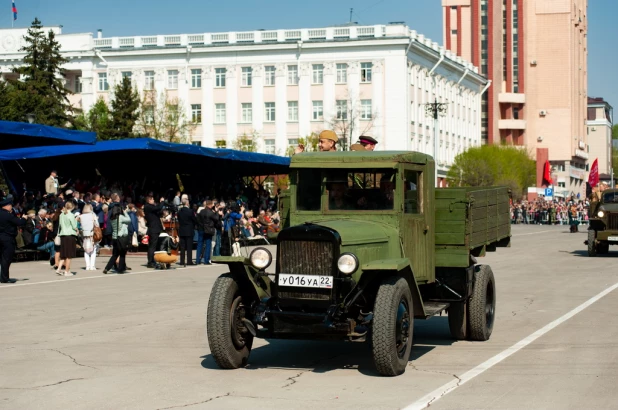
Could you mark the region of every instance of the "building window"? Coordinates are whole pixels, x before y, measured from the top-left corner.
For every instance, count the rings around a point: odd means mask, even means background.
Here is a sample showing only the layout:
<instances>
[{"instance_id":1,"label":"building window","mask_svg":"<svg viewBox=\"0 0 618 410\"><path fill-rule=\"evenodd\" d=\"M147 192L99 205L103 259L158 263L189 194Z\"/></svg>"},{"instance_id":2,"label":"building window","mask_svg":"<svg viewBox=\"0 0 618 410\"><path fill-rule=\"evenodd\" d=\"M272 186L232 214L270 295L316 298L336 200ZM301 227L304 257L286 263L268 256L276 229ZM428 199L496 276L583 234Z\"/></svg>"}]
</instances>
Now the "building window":
<instances>
[{"instance_id":1,"label":"building window","mask_svg":"<svg viewBox=\"0 0 618 410\"><path fill-rule=\"evenodd\" d=\"M195 123L201 123L202 121L202 117L201 104L192 104L191 106L192 118L192 122Z\"/></svg>"},{"instance_id":2,"label":"building window","mask_svg":"<svg viewBox=\"0 0 618 410\"><path fill-rule=\"evenodd\" d=\"M297 122L298 120L298 102L296 101L288 101L288 121L293 122Z\"/></svg>"},{"instance_id":3,"label":"building window","mask_svg":"<svg viewBox=\"0 0 618 410\"><path fill-rule=\"evenodd\" d=\"M153 71L146 71L144 72L145 78L145 82L144 87L146 90L150 90L154 89L155 79L155 72Z\"/></svg>"},{"instance_id":4,"label":"building window","mask_svg":"<svg viewBox=\"0 0 618 410\"><path fill-rule=\"evenodd\" d=\"M347 107L347 100L336 100L336 119L339 120L347 120L348 116Z\"/></svg>"},{"instance_id":5,"label":"building window","mask_svg":"<svg viewBox=\"0 0 618 410\"><path fill-rule=\"evenodd\" d=\"M152 106L145 106L144 109L144 120L145 124L150 126L154 124L154 107Z\"/></svg>"},{"instance_id":6,"label":"building window","mask_svg":"<svg viewBox=\"0 0 618 410\"><path fill-rule=\"evenodd\" d=\"M201 141L193 141L192 140L191 145L196 146L202 146L202 145Z\"/></svg>"},{"instance_id":7,"label":"building window","mask_svg":"<svg viewBox=\"0 0 618 410\"><path fill-rule=\"evenodd\" d=\"M323 84L323 72L324 68L323 64L313 64L312 67L312 84Z\"/></svg>"},{"instance_id":8,"label":"building window","mask_svg":"<svg viewBox=\"0 0 618 410\"><path fill-rule=\"evenodd\" d=\"M558 182L558 187L561 188L566 188L566 183L564 182Z\"/></svg>"},{"instance_id":9,"label":"building window","mask_svg":"<svg viewBox=\"0 0 618 410\"><path fill-rule=\"evenodd\" d=\"M226 68L215 68L215 87L220 88L224 88L226 84Z\"/></svg>"},{"instance_id":10,"label":"building window","mask_svg":"<svg viewBox=\"0 0 618 410\"><path fill-rule=\"evenodd\" d=\"M241 72L242 70L241 81L241 85L247 87L251 86L252 84L252 68L250 67L242 67Z\"/></svg>"},{"instance_id":11,"label":"building window","mask_svg":"<svg viewBox=\"0 0 618 410\"><path fill-rule=\"evenodd\" d=\"M241 106L241 121L244 123L251 123L252 121L252 103L242 103Z\"/></svg>"},{"instance_id":12,"label":"building window","mask_svg":"<svg viewBox=\"0 0 618 410\"><path fill-rule=\"evenodd\" d=\"M107 77L107 73L99 73L98 76L98 87L99 91L108 91L109 89L109 85Z\"/></svg>"},{"instance_id":13,"label":"building window","mask_svg":"<svg viewBox=\"0 0 618 410\"><path fill-rule=\"evenodd\" d=\"M215 144L216 148L223 148L223 149L227 147L227 144L225 140L218 140L214 142L216 143Z\"/></svg>"},{"instance_id":14,"label":"building window","mask_svg":"<svg viewBox=\"0 0 618 410\"><path fill-rule=\"evenodd\" d=\"M457 29L452 29L451 32L452 35L457 35Z\"/></svg>"},{"instance_id":15,"label":"building window","mask_svg":"<svg viewBox=\"0 0 618 410\"><path fill-rule=\"evenodd\" d=\"M364 83L370 83L372 80L372 63L368 62L364 62L366 63L361 63L361 82Z\"/></svg>"},{"instance_id":16,"label":"building window","mask_svg":"<svg viewBox=\"0 0 618 410\"><path fill-rule=\"evenodd\" d=\"M265 122L274 122L275 120L275 103L273 102L268 102L266 103L265 104Z\"/></svg>"},{"instance_id":17,"label":"building window","mask_svg":"<svg viewBox=\"0 0 618 410\"><path fill-rule=\"evenodd\" d=\"M74 83L75 89L75 93L81 93L83 88L82 87L82 77L80 76L76 76L75 79L75 85Z\"/></svg>"},{"instance_id":18,"label":"building window","mask_svg":"<svg viewBox=\"0 0 618 410\"><path fill-rule=\"evenodd\" d=\"M201 88L202 86L202 70L200 69L191 69L191 87L194 88Z\"/></svg>"},{"instance_id":19,"label":"building window","mask_svg":"<svg viewBox=\"0 0 618 410\"><path fill-rule=\"evenodd\" d=\"M132 72L130 71L124 71L122 72L121 73L121 77L122 79L127 78L130 80L132 79Z\"/></svg>"},{"instance_id":20,"label":"building window","mask_svg":"<svg viewBox=\"0 0 618 410\"><path fill-rule=\"evenodd\" d=\"M288 144L287 155L289 156L293 155L294 151L294 150L298 145L298 138L292 138L288 139Z\"/></svg>"},{"instance_id":21,"label":"building window","mask_svg":"<svg viewBox=\"0 0 618 410\"><path fill-rule=\"evenodd\" d=\"M223 103L217 103L219 104L215 104L215 123L218 124L222 124L226 123L226 105Z\"/></svg>"},{"instance_id":22,"label":"building window","mask_svg":"<svg viewBox=\"0 0 618 410\"><path fill-rule=\"evenodd\" d=\"M168 89L177 89L178 87L178 74L179 74L178 70L168 70Z\"/></svg>"},{"instance_id":23,"label":"building window","mask_svg":"<svg viewBox=\"0 0 618 410\"><path fill-rule=\"evenodd\" d=\"M265 142L265 153L268 154L274 155L275 153L275 140L273 139L266 139Z\"/></svg>"},{"instance_id":24,"label":"building window","mask_svg":"<svg viewBox=\"0 0 618 410\"><path fill-rule=\"evenodd\" d=\"M320 121L323 120L323 101L313 101L312 104L312 120L316 121Z\"/></svg>"},{"instance_id":25,"label":"building window","mask_svg":"<svg viewBox=\"0 0 618 410\"><path fill-rule=\"evenodd\" d=\"M347 81L347 72L348 64L344 63L342 63L336 65L336 82L339 83L346 83Z\"/></svg>"},{"instance_id":26,"label":"building window","mask_svg":"<svg viewBox=\"0 0 618 410\"><path fill-rule=\"evenodd\" d=\"M265 83L263 83L267 86L274 86L275 84L275 66L266 66L265 69Z\"/></svg>"},{"instance_id":27,"label":"building window","mask_svg":"<svg viewBox=\"0 0 618 410\"><path fill-rule=\"evenodd\" d=\"M364 99L365 100L361 100L361 119L364 120L371 120L372 118L372 100Z\"/></svg>"},{"instance_id":28,"label":"building window","mask_svg":"<svg viewBox=\"0 0 618 410\"><path fill-rule=\"evenodd\" d=\"M290 85L298 85L299 81L298 72L298 66L296 65L288 65L287 70L287 84Z\"/></svg>"}]
</instances>

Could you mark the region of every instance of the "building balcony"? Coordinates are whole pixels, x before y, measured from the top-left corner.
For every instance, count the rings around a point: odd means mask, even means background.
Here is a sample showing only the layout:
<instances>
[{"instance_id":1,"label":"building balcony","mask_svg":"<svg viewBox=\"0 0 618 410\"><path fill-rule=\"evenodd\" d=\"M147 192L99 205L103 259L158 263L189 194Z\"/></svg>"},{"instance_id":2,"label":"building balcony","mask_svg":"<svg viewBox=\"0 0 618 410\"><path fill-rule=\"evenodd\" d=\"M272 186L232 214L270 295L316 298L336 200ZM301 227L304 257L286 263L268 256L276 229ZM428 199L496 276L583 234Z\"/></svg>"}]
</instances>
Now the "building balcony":
<instances>
[{"instance_id":1,"label":"building balcony","mask_svg":"<svg viewBox=\"0 0 618 410\"><path fill-rule=\"evenodd\" d=\"M503 130L514 130L512 129L521 130L525 130L526 128L526 121L524 120L507 119L505 120L499 120L498 127L499 129Z\"/></svg>"},{"instance_id":2,"label":"building balcony","mask_svg":"<svg viewBox=\"0 0 618 410\"><path fill-rule=\"evenodd\" d=\"M498 100L499 98L499 103L525 104L525 94L521 93L499 93Z\"/></svg>"}]
</instances>

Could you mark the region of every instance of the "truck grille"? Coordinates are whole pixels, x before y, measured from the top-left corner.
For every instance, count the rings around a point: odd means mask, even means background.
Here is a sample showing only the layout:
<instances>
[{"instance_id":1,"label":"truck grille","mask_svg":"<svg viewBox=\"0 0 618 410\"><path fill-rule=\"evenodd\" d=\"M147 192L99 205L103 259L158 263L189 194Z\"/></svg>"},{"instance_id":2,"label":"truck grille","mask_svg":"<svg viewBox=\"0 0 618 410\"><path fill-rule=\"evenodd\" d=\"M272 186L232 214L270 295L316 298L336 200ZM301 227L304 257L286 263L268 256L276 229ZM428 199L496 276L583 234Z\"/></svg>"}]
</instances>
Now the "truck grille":
<instances>
[{"instance_id":1,"label":"truck grille","mask_svg":"<svg viewBox=\"0 0 618 410\"><path fill-rule=\"evenodd\" d=\"M618 213L610 213L608 217L608 224L607 229L612 230L618 230Z\"/></svg>"},{"instance_id":2,"label":"truck grille","mask_svg":"<svg viewBox=\"0 0 618 410\"><path fill-rule=\"evenodd\" d=\"M279 243L278 262L280 267L279 272L282 273L306 275L328 276L333 275L334 246L332 242L312 241L282 241ZM278 287L278 293L279 297L289 299L303 299L326 300L331 299L332 289L314 289L290 287Z\"/></svg>"}]
</instances>

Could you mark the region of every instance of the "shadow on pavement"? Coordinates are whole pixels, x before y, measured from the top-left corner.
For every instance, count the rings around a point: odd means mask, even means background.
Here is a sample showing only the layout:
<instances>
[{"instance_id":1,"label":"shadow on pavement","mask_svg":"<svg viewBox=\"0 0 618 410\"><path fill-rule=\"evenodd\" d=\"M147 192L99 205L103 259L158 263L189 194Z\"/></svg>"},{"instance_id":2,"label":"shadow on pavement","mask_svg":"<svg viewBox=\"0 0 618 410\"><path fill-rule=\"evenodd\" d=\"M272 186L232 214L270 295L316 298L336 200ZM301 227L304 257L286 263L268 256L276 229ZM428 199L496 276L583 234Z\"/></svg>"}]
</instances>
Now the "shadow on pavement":
<instances>
[{"instance_id":1,"label":"shadow on pavement","mask_svg":"<svg viewBox=\"0 0 618 410\"><path fill-rule=\"evenodd\" d=\"M561 252L570 254L577 257L582 257L589 258L587 250L577 250L573 251L561 251ZM605 254L598 254L593 258L617 258L618 256L618 251L613 251L612 253L612 249L610 246L610 250L609 253Z\"/></svg>"},{"instance_id":2,"label":"shadow on pavement","mask_svg":"<svg viewBox=\"0 0 618 410\"><path fill-rule=\"evenodd\" d=\"M249 364L244 368L248 370L271 369L279 369L290 370L301 369L311 371L315 373L326 373L330 371L341 369L356 369L362 374L367 376L380 377L374 367L372 359L371 345L368 338L367 342L361 343L322 341L305 341L269 339L268 344L253 349L249 358ZM413 361L431 352L436 346L451 345L454 341L450 335L448 327L448 320L446 316L438 316L426 321L416 319L414 330L414 343L409 361ZM201 366L207 369L221 370L216 364L211 354L202 356Z\"/></svg>"}]
</instances>

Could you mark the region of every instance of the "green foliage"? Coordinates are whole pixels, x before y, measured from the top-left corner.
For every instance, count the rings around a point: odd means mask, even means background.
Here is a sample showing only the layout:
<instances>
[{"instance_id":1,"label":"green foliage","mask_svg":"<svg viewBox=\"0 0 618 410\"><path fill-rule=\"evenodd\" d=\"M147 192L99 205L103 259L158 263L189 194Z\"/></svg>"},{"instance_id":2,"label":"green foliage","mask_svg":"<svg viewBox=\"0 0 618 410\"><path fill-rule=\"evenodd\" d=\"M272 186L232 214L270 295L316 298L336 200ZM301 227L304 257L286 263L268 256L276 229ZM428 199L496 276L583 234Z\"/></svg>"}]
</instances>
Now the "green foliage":
<instances>
[{"instance_id":1,"label":"green foliage","mask_svg":"<svg viewBox=\"0 0 618 410\"><path fill-rule=\"evenodd\" d=\"M447 177L450 186L507 186L512 189L514 198L518 199L523 195L526 188L535 185L536 177L536 165L530 154L523 149L511 146L488 145L474 147L456 156L453 164L448 172Z\"/></svg>"},{"instance_id":2,"label":"green foliage","mask_svg":"<svg viewBox=\"0 0 618 410\"><path fill-rule=\"evenodd\" d=\"M60 54L60 45L56 40L55 35L52 30L45 34L40 21L36 17L24 38L26 44L19 50L25 53L23 65L13 68L13 72L20 76L20 80L12 80L0 93L5 92L6 101L9 101L8 107L0 108L0 115L2 119L17 121L26 121L26 114L35 114L35 123L64 127L73 121L73 111L68 99L69 92L64 86L64 70L60 67L68 61Z\"/></svg>"},{"instance_id":3,"label":"green foliage","mask_svg":"<svg viewBox=\"0 0 618 410\"><path fill-rule=\"evenodd\" d=\"M74 121L74 128L80 130L96 132L97 134L97 139L102 140L107 140L111 139L112 131L112 116L108 104L101 96L87 113L78 115Z\"/></svg>"},{"instance_id":4,"label":"green foliage","mask_svg":"<svg viewBox=\"0 0 618 410\"><path fill-rule=\"evenodd\" d=\"M614 177L614 180L618 180L618 149L616 148L612 148L612 165Z\"/></svg>"},{"instance_id":5,"label":"green foliage","mask_svg":"<svg viewBox=\"0 0 618 410\"><path fill-rule=\"evenodd\" d=\"M317 133L312 133L304 138L302 137L298 139L298 144L304 146L305 149L304 152L317 152L318 150L319 137ZM289 146L285 155L290 156L294 155L295 147Z\"/></svg>"},{"instance_id":6,"label":"green foliage","mask_svg":"<svg viewBox=\"0 0 618 410\"><path fill-rule=\"evenodd\" d=\"M146 91L143 98L140 103L140 108L135 128L138 134L144 136L168 142L181 143L189 143L191 139L191 135L196 126L186 114L183 104L177 98L169 99L166 93L162 93L157 96L156 91Z\"/></svg>"},{"instance_id":7,"label":"green foliage","mask_svg":"<svg viewBox=\"0 0 618 410\"><path fill-rule=\"evenodd\" d=\"M237 138L233 143L233 149L241 151L250 152L257 152L257 144L260 137L258 132L254 130L249 136L245 132Z\"/></svg>"},{"instance_id":8,"label":"green foliage","mask_svg":"<svg viewBox=\"0 0 618 410\"><path fill-rule=\"evenodd\" d=\"M111 139L122 139L133 138L136 136L133 131L136 123L139 117L138 111L140 104L140 99L138 93L132 86L131 81L128 77L124 77L121 83L115 86L114 97L111 103Z\"/></svg>"},{"instance_id":9,"label":"green foliage","mask_svg":"<svg viewBox=\"0 0 618 410\"><path fill-rule=\"evenodd\" d=\"M618 139L618 124L614 125L613 124L612 131L612 138L614 139Z\"/></svg>"}]
</instances>

